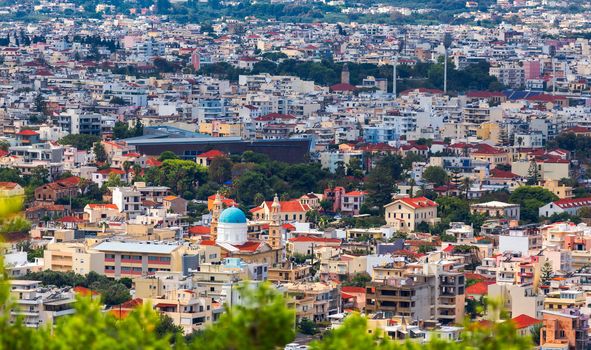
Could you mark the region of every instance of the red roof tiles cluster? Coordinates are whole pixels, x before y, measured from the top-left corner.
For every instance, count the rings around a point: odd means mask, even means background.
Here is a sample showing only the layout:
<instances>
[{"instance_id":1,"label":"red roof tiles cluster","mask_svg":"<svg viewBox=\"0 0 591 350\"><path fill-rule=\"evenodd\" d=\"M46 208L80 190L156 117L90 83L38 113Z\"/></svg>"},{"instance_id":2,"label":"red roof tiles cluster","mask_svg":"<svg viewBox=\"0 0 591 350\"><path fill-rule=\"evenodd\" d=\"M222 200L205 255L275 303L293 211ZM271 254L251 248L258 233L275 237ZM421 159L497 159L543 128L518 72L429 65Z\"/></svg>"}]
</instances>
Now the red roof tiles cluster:
<instances>
[{"instance_id":1,"label":"red roof tiles cluster","mask_svg":"<svg viewBox=\"0 0 591 350\"><path fill-rule=\"evenodd\" d=\"M224 157L227 155L223 152L218 150L211 150L198 155L197 154L197 158L205 158L209 160L210 160L217 157Z\"/></svg>"},{"instance_id":2,"label":"red roof tiles cluster","mask_svg":"<svg viewBox=\"0 0 591 350\"><path fill-rule=\"evenodd\" d=\"M435 202L425 197L417 197L415 198L402 198L397 200L399 200L415 209L425 207L435 207L439 205Z\"/></svg>"},{"instance_id":3,"label":"red roof tiles cluster","mask_svg":"<svg viewBox=\"0 0 591 350\"><path fill-rule=\"evenodd\" d=\"M291 242L307 242L326 243L341 243L341 239L324 238L308 236L301 236L297 237L291 238L288 240Z\"/></svg>"},{"instance_id":4,"label":"red roof tiles cluster","mask_svg":"<svg viewBox=\"0 0 591 350\"><path fill-rule=\"evenodd\" d=\"M511 322L512 321L517 329L521 329L529 327L538 324L542 323L542 320L540 320L524 314L519 315L519 316L512 318Z\"/></svg>"},{"instance_id":5,"label":"red roof tiles cluster","mask_svg":"<svg viewBox=\"0 0 591 350\"><path fill-rule=\"evenodd\" d=\"M559 207L564 209L569 208L586 207L591 206L591 197L587 197L583 198L575 198L561 199L553 202L553 204L558 206Z\"/></svg>"}]
</instances>

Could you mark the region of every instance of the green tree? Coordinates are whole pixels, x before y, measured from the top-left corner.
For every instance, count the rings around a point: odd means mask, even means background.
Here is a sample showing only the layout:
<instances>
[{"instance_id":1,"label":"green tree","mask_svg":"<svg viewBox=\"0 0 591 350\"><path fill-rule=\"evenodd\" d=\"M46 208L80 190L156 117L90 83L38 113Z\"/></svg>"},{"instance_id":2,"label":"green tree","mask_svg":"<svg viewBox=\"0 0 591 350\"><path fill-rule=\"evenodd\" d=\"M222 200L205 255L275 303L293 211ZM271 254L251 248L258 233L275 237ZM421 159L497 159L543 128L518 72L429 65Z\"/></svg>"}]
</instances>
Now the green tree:
<instances>
[{"instance_id":1,"label":"green tree","mask_svg":"<svg viewBox=\"0 0 591 350\"><path fill-rule=\"evenodd\" d=\"M235 185L236 193L236 198L241 202L248 205L258 205L261 203L254 203L254 199L257 194L262 194L266 198L270 197L271 190L268 183L267 179L261 174L257 172L252 171L248 171L238 178Z\"/></svg>"},{"instance_id":2,"label":"green tree","mask_svg":"<svg viewBox=\"0 0 591 350\"><path fill-rule=\"evenodd\" d=\"M159 321L156 327L154 332L156 333L157 337L170 337L170 335L173 335L172 339L174 340L177 336L182 335L184 332L183 327L175 324L173 319L169 316L165 314L159 314Z\"/></svg>"},{"instance_id":3,"label":"green tree","mask_svg":"<svg viewBox=\"0 0 591 350\"><path fill-rule=\"evenodd\" d=\"M447 183L449 177L446 171L442 168L438 166L429 166L424 170L423 175L423 179L436 185L437 186L441 186Z\"/></svg>"},{"instance_id":4,"label":"green tree","mask_svg":"<svg viewBox=\"0 0 591 350\"><path fill-rule=\"evenodd\" d=\"M104 182L103 186L104 188L113 187L120 187L125 185L125 182L122 180L120 175L116 173L110 173L108 176L107 181Z\"/></svg>"},{"instance_id":5,"label":"green tree","mask_svg":"<svg viewBox=\"0 0 591 350\"><path fill-rule=\"evenodd\" d=\"M346 286L365 287L366 283L370 282L372 279L370 275L366 273L357 273L349 280L344 282L343 285Z\"/></svg>"},{"instance_id":6,"label":"green tree","mask_svg":"<svg viewBox=\"0 0 591 350\"><path fill-rule=\"evenodd\" d=\"M302 318L298 324L298 330L302 333L308 335L313 335L317 333L318 333L318 328L315 323L307 318Z\"/></svg>"},{"instance_id":7,"label":"green tree","mask_svg":"<svg viewBox=\"0 0 591 350\"><path fill-rule=\"evenodd\" d=\"M208 176L209 180L222 184L231 179L232 162L228 158L223 156L219 156L212 159L209 165L208 170Z\"/></svg>"},{"instance_id":8,"label":"green tree","mask_svg":"<svg viewBox=\"0 0 591 350\"><path fill-rule=\"evenodd\" d=\"M538 184L540 180L540 174L537 163L536 162L533 158L530 162L530 166L529 166L527 179L526 184L530 186Z\"/></svg>"},{"instance_id":9,"label":"green tree","mask_svg":"<svg viewBox=\"0 0 591 350\"><path fill-rule=\"evenodd\" d=\"M541 269L540 277L542 284L546 284L550 281L553 276L554 272L552 266L548 260L546 260Z\"/></svg>"},{"instance_id":10,"label":"green tree","mask_svg":"<svg viewBox=\"0 0 591 350\"><path fill-rule=\"evenodd\" d=\"M95 156L96 161L99 162L103 163L107 161L108 159L104 146L99 142L96 142L93 148L93 152Z\"/></svg>"},{"instance_id":11,"label":"green tree","mask_svg":"<svg viewBox=\"0 0 591 350\"><path fill-rule=\"evenodd\" d=\"M161 153L158 159L159 161L163 161L169 159L180 159L174 152L170 151L165 151Z\"/></svg>"},{"instance_id":12,"label":"green tree","mask_svg":"<svg viewBox=\"0 0 591 350\"><path fill-rule=\"evenodd\" d=\"M0 150L7 152L8 151L10 147L10 143L6 140L0 140Z\"/></svg>"},{"instance_id":13,"label":"green tree","mask_svg":"<svg viewBox=\"0 0 591 350\"><path fill-rule=\"evenodd\" d=\"M442 222L449 224L449 222L465 222L468 220L470 213L469 207L469 203L461 198L448 196L443 196L436 199L435 201L438 205L438 215L442 218Z\"/></svg>"},{"instance_id":14,"label":"green tree","mask_svg":"<svg viewBox=\"0 0 591 350\"><path fill-rule=\"evenodd\" d=\"M537 222L539 218L539 208L548 203L559 199L556 195L544 188L537 186L521 186L511 193L509 200L512 203L519 204L521 207L521 220L525 222Z\"/></svg>"},{"instance_id":15,"label":"green tree","mask_svg":"<svg viewBox=\"0 0 591 350\"><path fill-rule=\"evenodd\" d=\"M143 130L144 128L142 123L140 119L138 118L135 123L134 127L131 131L130 129L130 136L133 137L138 137L143 135Z\"/></svg>"},{"instance_id":16,"label":"green tree","mask_svg":"<svg viewBox=\"0 0 591 350\"><path fill-rule=\"evenodd\" d=\"M377 162L376 166L370 171L365 182L365 189L368 193L367 204L370 206L377 207L382 211L385 204L391 203L392 195L395 191L394 183L400 179L402 174L402 162L399 156L387 156Z\"/></svg>"},{"instance_id":17,"label":"green tree","mask_svg":"<svg viewBox=\"0 0 591 350\"><path fill-rule=\"evenodd\" d=\"M129 133L128 126L127 124L120 121L116 121L114 126L112 130L114 139L124 139L128 137Z\"/></svg>"},{"instance_id":18,"label":"green tree","mask_svg":"<svg viewBox=\"0 0 591 350\"><path fill-rule=\"evenodd\" d=\"M78 134L69 134L59 140L58 139L58 143L62 145L69 145L75 147L80 150L87 150L87 151L91 149L95 143L100 141L99 137L94 135Z\"/></svg>"}]
</instances>

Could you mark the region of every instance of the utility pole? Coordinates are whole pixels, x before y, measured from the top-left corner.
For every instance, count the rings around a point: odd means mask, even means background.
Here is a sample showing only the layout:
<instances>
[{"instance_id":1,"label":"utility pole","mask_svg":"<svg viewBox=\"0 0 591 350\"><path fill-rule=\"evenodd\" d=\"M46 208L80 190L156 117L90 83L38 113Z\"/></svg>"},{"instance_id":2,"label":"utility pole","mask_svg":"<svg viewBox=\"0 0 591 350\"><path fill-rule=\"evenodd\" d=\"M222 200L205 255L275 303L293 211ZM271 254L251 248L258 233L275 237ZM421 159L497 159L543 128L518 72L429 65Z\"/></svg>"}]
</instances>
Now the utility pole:
<instances>
[{"instance_id":1,"label":"utility pole","mask_svg":"<svg viewBox=\"0 0 591 350\"><path fill-rule=\"evenodd\" d=\"M404 32L404 37L399 41L397 49L394 51L393 62L393 91L392 89L393 97L396 98L397 96L397 66L398 64L399 56L402 52L404 48L405 43L405 39L404 39L406 34Z\"/></svg>"},{"instance_id":2,"label":"utility pole","mask_svg":"<svg viewBox=\"0 0 591 350\"><path fill-rule=\"evenodd\" d=\"M554 55L551 55L551 60L553 75L552 79L553 83L553 95L556 95L556 82L557 84L556 75L556 70L555 59Z\"/></svg>"},{"instance_id":3,"label":"utility pole","mask_svg":"<svg viewBox=\"0 0 591 350\"><path fill-rule=\"evenodd\" d=\"M444 49L444 93L447 93L447 83L448 63L448 50L451 45L452 38L448 31L444 35L443 41Z\"/></svg>"},{"instance_id":4,"label":"utility pole","mask_svg":"<svg viewBox=\"0 0 591 350\"><path fill-rule=\"evenodd\" d=\"M393 90L392 92L395 99L397 95L397 70L398 58L397 54L395 54L393 60Z\"/></svg>"}]
</instances>

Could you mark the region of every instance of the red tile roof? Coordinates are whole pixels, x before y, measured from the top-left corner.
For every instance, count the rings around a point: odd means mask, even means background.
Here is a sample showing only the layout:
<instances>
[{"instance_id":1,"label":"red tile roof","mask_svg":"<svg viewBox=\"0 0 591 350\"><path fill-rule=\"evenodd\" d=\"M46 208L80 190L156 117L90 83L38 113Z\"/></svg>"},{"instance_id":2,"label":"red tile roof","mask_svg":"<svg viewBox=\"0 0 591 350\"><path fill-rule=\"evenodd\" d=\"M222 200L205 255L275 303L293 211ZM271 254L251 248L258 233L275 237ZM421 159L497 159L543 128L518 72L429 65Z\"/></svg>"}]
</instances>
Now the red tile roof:
<instances>
[{"instance_id":1,"label":"red tile roof","mask_svg":"<svg viewBox=\"0 0 591 350\"><path fill-rule=\"evenodd\" d=\"M87 297L88 296L93 296L100 295L100 293L98 292L82 286L77 286L73 288L73 290L76 294Z\"/></svg>"},{"instance_id":2,"label":"red tile roof","mask_svg":"<svg viewBox=\"0 0 591 350\"><path fill-rule=\"evenodd\" d=\"M591 197L587 197L583 198L576 198L562 199L552 202L556 205L563 209L568 208L584 207L591 206Z\"/></svg>"},{"instance_id":3,"label":"red tile roof","mask_svg":"<svg viewBox=\"0 0 591 350\"><path fill-rule=\"evenodd\" d=\"M366 293L365 288L361 287L347 286L343 286L341 289L341 291L348 293Z\"/></svg>"},{"instance_id":4,"label":"red tile roof","mask_svg":"<svg viewBox=\"0 0 591 350\"><path fill-rule=\"evenodd\" d=\"M491 171L490 177L493 178L509 178L509 179L521 177L521 176L518 175L513 173L510 171L506 171L496 168L492 170Z\"/></svg>"},{"instance_id":5,"label":"red tile roof","mask_svg":"<svg viewBox=\"0 0 591 350\"><path fill-rule=\"evenodd\" d=\"M111 209L118 210L118 208L116 204L104 204L96 203L95 203L88 204L89 208L92 209Z\"/></svg>"},{"instance_id":6,"label":"red tile roof","mask_svg":"<svg viewBox=\"0 0 591 350\"><path fill-rule=\"evenodd\" d=\"M569 128L563 131L566 133L566 132L579 133L591 133L591 128L579 126L574 126L576 127Z\"/></svg>"},{"instance_id":7,"label":"red tile roof","mask_svg":"<svg viewBox=\"0 0 591 350\"><path fill-rule=\"evenodd\" d=\"M40 134L32 130L26 129L25 130L21 130L21 131L16 134L18 135L27 136L31 136L38 135Z\"/></svg>"},{"instance_id":8,"label":"red tile roof","mask_svg":"<svg viewBox=\"0 0 591 350\"><path fill-rule=\"evenodd\" d=\"M521 329L529 327L538 324L542 323L542 320L540 320L524 314L519 315L519 316L512 318L511 322L512 321L517 329Z\"/></svg>"},{"instance_id":9,"label":"red tile roof","mask_svg":"<svg viewBox=\"0 0 591 350\"><path fill-rule=\"evenodd\" d=\"M341 239L324 238L308 236L301 236L297 237L291 238L288 240L291 242L307 242L326 243L341 243Z\"/></svg>"},{"instance_id":10,"label":"red tile roof","mask_svg":"<svg viewBox=\"0 0 591 350\"><path fill-rule=\"evenodd\" d=\"M114 174L122 175L126 174L124 170L119 169L115 168L107 168L109 169L105 169L97 170L96 173L103 175L107 175L107 176L113 173Z\"/></svg>"},{"instance_id":11,"label":"red tile roof","mask_svg":"<svg viewBox=\"0 0 591 350\"><path fill-rule=\"evenodd\" d=\"M58 222L67 223L76 223L83 222L84 220L74 216L65 216L57 220Z\"/></svg>"},{"instance_id":12,"label":"red tile roof","mask_svg":"<svg viewBox=\"0 0 591 350\"><path fill-rule=\"evenodd\" d=\"M345 193L345 196L353 196L357 197L366 195L368 193L364 191L353 191Z\"/></svg>"},{"instance_id":13,"label":"red tile roof","mask_svg":"<svg viewBox=\"0 0 591 350\"><path fill-rule=\"evenodd\" d=\"M330 90L333 91L356 91L357 89L354 85L343 83L340 83L330 86Z\"/></svg>"},{"instance_id":14,"label":"red tile roof","mask_svg":"<svg viewBox=\"0 0 591 350\"><path fill-rule=\"evenodd\" d=\"M193 226L189 227L188 231L189 235L209 235L211 232L210 227L204 226L198 225L200 226Z\"/></svg>"},{"instance_id":15,"label":"red tile roof","mask_svg":"<svg viewBox=\"0 0 591 350\"><path fill-rule=\"evenodd\" d=\"M235 245L233 246L237 248L241 251L249 252L253 252L257 250L261 244L261 242L259 242L249 241L241 245Z\"/></svg>"},{"instance_id":16,"label":"red tile roof","mask_svg":"<svg viewBox=\"0 0 591 350\"><path fill-rule=\"evenodd\" d=\"M303 204L297 200L291 200L289 201L280 201L280 205L281 207L280 211L283 212L304 212L302 213L308 212L311 208L307 204ZM272 205L273 201L265 201L262 205L254 208L249 211L255 213L256 212L264 209L264 205L270 209Z\"/></svg>"},{"instance_id":17,"label":"red tile roof","mask_svg":"<svg viewBox=\"0 0 591 350\"><path fill-rule=\"evenodd\" d=\"M162 162L159 161L155 158L151 157L147 159L146 164L149 166L153 167L157 167L162 165Z\"/></svg>"},{"instance_id":18,"label":"red tile roof","mask_svg":"<svg viewBox=\"0 0 591 350\"><path fill-rule=\"evenodd\" d=\"M398 201L401 201L415 209L421 208L432 207L437 207L438 205L437 203L425 197L418 197L414 198L402 198L397 200L391 203L394 203Z\"/></svg>"},{"instance_id":19,"label":"red tile roof","mask_svg":"<svg viewBox=\"0 0 591 350\"><path fill-rule=\"evenodd\" d=\"M482 143L477 145L476 150L472 152L478 154L502 154L507 153L494 147L487 144Z\"/></svg>"},{"instance_id":20,"label":"red tile roof","mask_svg":"<svg viewBox=\"0 0 591 350\"><path fill-rule=\"evenodd\" d=\"M495 282L484 281L480 281L466 288L466 294L469 295L487 295L488 293L488 286L494 283Z\"/></svg>"},{"instance_id":21,"label":"red tile roof","mask_svg":"<svg viewBox=\"0 0 591 350\"><path fill-rule=\"evenodd\" d=\"M201 158L212 159L218 157L224 157L227 155L223 152L218 150L211 150L198 155L197 154L197 158Z\"/></svg>"},{"instance_id":22,"label":"red tile roof","mask_svg":"<svg viewBox=\"0 0 591 350\"><path fill-rule=\"evenodd\" d=\"M4 189L9 190L16 188L17 185L18 187L18 184L13 182L0 182L0 189Z\"/></svg>"}]
</instances>

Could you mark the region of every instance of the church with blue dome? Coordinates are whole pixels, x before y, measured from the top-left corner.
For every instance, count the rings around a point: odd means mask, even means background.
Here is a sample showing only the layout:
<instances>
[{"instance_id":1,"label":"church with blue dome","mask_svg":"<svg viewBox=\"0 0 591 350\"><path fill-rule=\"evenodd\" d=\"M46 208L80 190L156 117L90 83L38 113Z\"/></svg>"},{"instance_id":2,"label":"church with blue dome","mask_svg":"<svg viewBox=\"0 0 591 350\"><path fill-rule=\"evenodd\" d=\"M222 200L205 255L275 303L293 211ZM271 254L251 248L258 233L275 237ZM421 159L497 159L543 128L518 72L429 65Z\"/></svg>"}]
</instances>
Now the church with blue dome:
<instances>
[{"instance_id":1,"label":"church with blue dome","mask_svg":"<svg viewBox=\"0 0 591 350\"><path fill-rule=\"evenodd\" d=\"M246 215L239 208L233 207L229 207L222 211L217 221L217 234L216 243L227 243L233 245L242 245L248 241L248 229Z\"/></svg>"},{"instance_id":2,"label":"church with blue dome","mask_svg":"<svg viewBox=\"0 0 591 350\"><path fill-rule=\"evenodd\" d=\"M219 193L214 200L212 211L212 218L210 232L211 239L215 242L215 245L221 248L222 257L233 257L240 258L246 262L275 264L281 262L284 256L284 246L281 237L281 223L278 215L269 225L269 237L263 240L249 239L248 232L248 221L244 212L239 208L232 206L224 209ZM276 206L275 210L278 211L279 200L276 197Z\"/></svg>"},{"instance_id":3,"label":"church with blue dome","mask_svg":"<svg viewBox=\"0 0 591 350\"><path fill-rule=\"evenodd\" d=\"M219 222L222 223L241 223L239 224L247 223L246 215L239 208L233 207L229 207L222 211L222 212L219 218Z\"/></svg>"}]
</instances>

